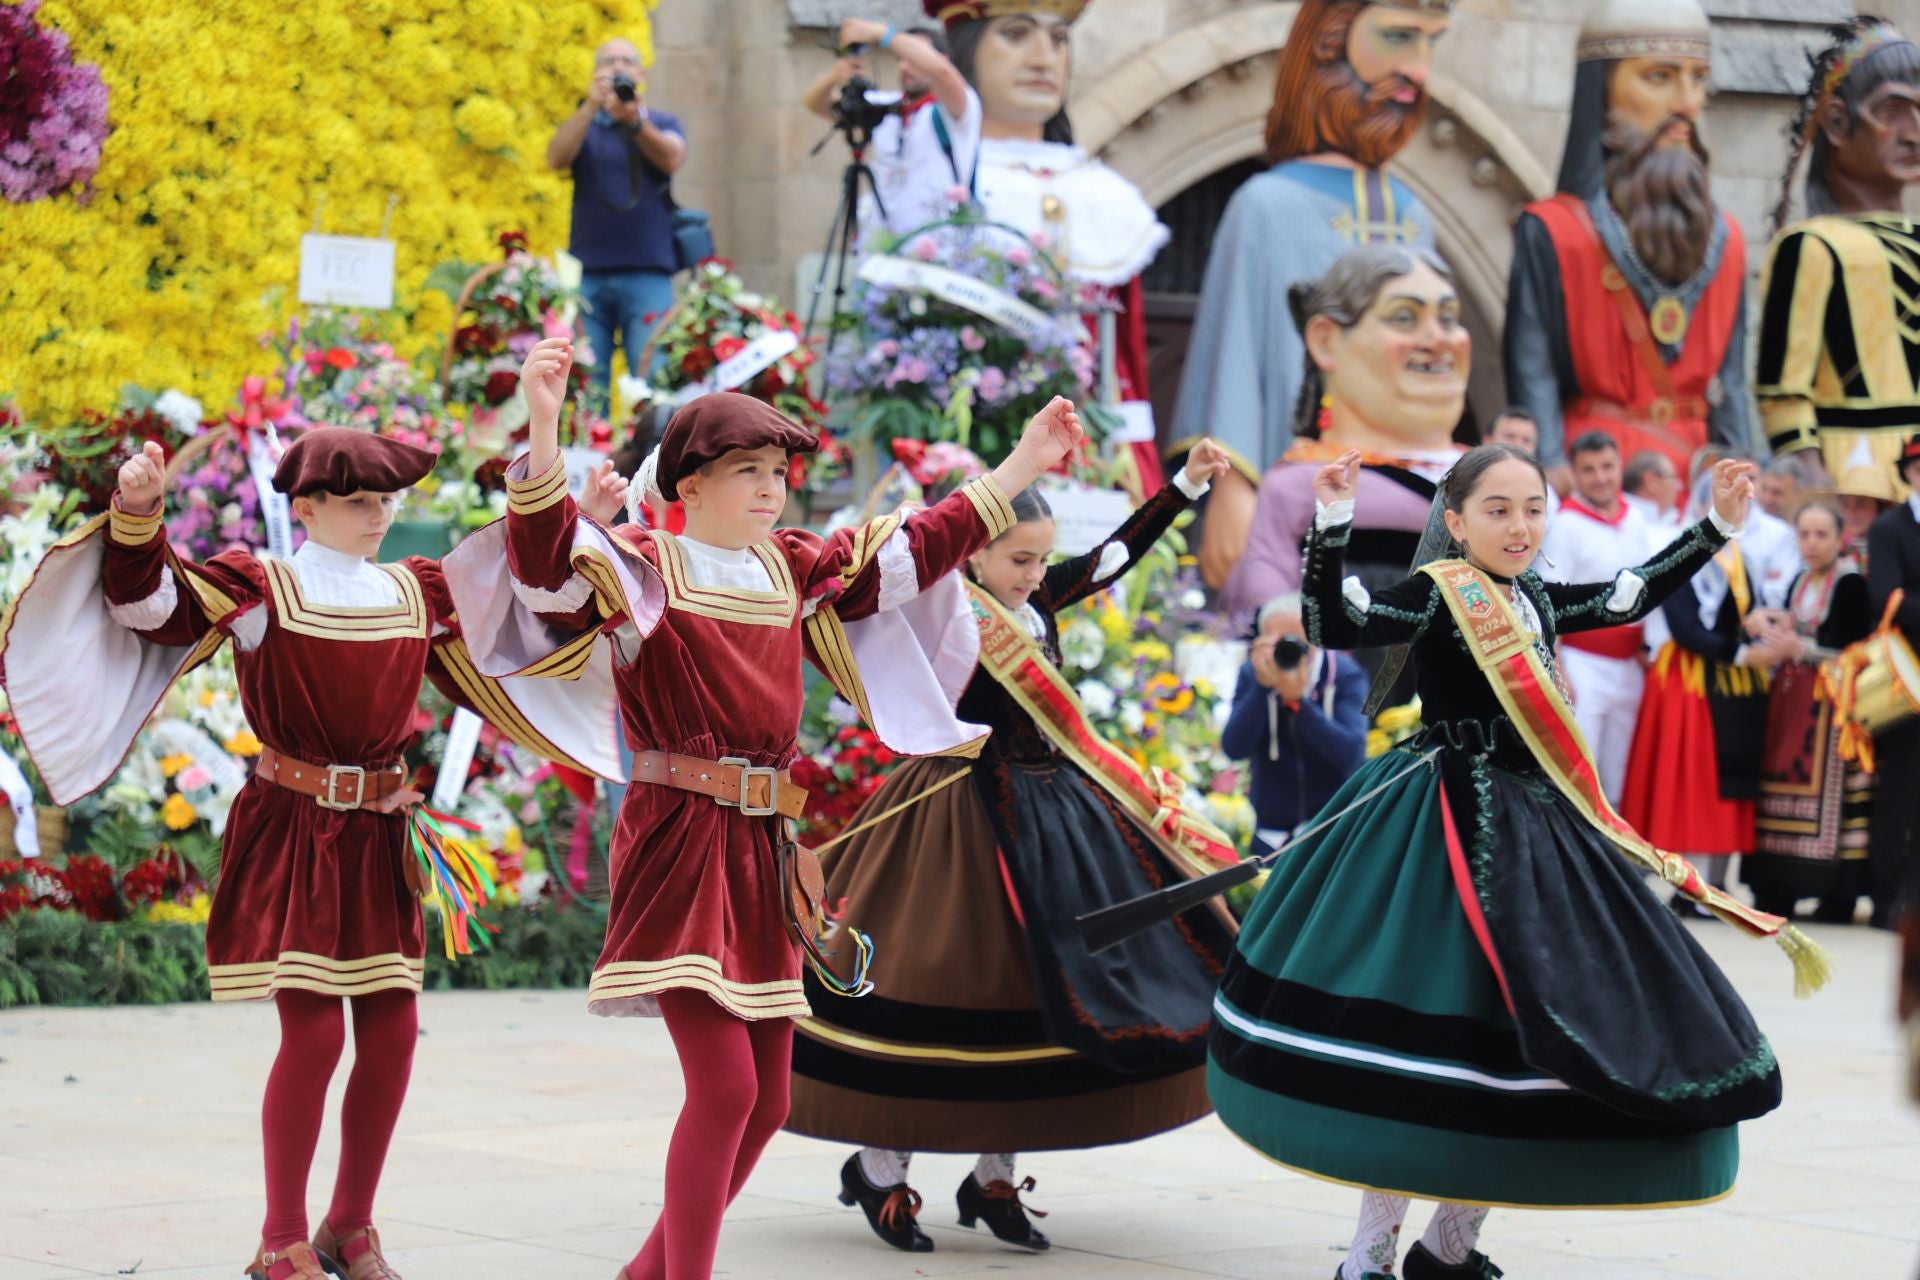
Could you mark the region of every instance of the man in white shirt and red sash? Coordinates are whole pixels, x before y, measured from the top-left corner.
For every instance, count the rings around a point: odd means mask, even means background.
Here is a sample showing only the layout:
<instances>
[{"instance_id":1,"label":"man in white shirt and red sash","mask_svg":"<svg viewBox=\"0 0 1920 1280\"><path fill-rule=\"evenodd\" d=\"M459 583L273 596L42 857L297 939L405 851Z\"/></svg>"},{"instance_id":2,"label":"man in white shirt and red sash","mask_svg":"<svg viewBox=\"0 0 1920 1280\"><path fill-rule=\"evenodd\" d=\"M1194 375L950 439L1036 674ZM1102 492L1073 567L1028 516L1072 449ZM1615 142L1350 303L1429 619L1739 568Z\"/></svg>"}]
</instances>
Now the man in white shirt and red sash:
<instances>
[{"instance_id":1,"label":"man in white shirt and red sash","mask_svg":"<svg viewBox=\"0 0 1920 1280\"><path fill-rule=\"evenodd\" d=\"M1593 430L1574 439L1569 451L1575 490L1548 526L1542 546L1543 578L1566 583L1602 581L1648 560L1661 541L1640 509L1624 499L1620 450L1610 434ZM1561 639L1559 656L1562 669L1574 693L1576 722L1595 756L1603 791L1611 803L1619 803L1645 681L1643 625L1637 623L1566 634Z\"/></svg>"}]
</instances>

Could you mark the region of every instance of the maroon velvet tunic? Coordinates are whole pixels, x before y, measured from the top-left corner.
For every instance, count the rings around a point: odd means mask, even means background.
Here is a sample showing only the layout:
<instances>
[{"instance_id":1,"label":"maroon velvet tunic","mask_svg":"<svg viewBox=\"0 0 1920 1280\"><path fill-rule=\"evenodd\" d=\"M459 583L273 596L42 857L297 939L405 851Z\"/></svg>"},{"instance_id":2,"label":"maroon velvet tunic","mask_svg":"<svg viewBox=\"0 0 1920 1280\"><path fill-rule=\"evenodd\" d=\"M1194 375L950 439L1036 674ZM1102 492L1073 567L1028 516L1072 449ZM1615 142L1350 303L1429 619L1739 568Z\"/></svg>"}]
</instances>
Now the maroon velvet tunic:
<instances>
[{"instance_id":1,"label":"maroon velvet tunic","mask_svg":"<svg viewBox=\"0 0 1920 1280\"><path fill-rule=\"evenodd\" d=\"M664 587L665 611L635 627L611 592L599 588L578 608L587 586L575 568L576 505L552 476L523 479L524 462L511 473L506 552L517 595L562 630L623 623L628 637L615 673L621 720L630 746L783 769L793 761L803 704L802 660L812 655L801 624L825 604L845 623L905 603L1013 522L1011 508L996 484L978 480L938 505L903 520L889 516L824 540L803 530L782 530L751 550L771 580L772 590L698 585L687 546L673 535L623 526L613 531L613 544L640 574L656 573ZM612 905L605 944L589 988L590 1009L607 1015L656 1015L659 991L697 989L742 1019L807 1016L798 951L788 938L772 857L780 819L745 816L700 794L638 782L628 787L611 846Z\"/></svg>"},{"instance_id":2,"label":"maroon velvet tunic","mask_svg":"<svg viewBox=\"0 0 1920 1280\"><path fill-rule=\"evenodd\" d=\"M281 753L317 764L361 765L371 771L400 761L432 650L455 639L450 602L438 564L418 557L380 568L397 586L398 603L384 606L325 606L307 598L291 565L239 550L224 552L202 566L183 561L168 549L156 520L143 542L135 519L119 516L102 566L106 599L117 607L155 599L171 578L176 601L166 620L134 630L163 646L191 644L217 631L249 642L236 645L235 663L243 709L258 739ZM408 852L404 815L325 809L313 799L256 777L249 779L232 806L222 845L221 871L207 932L207 956L214 1000L256 999L287 988L343 996L421 987L424 957L423 918L402 871Z\"/></svg>"}]
</instances>

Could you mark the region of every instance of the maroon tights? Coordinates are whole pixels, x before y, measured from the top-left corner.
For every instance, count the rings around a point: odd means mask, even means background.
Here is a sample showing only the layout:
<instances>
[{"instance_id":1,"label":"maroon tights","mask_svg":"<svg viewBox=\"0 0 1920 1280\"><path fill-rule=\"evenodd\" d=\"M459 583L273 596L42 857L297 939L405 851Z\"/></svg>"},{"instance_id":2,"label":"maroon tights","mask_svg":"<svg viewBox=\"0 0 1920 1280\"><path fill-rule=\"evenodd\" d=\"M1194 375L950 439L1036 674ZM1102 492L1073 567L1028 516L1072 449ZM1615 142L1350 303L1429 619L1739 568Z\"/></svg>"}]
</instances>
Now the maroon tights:
<instances>
[{"instance_id":1,"label":"maroon tights","mask_svg":"<svg viewBox=\"0 0 1920 1280\"><path fill-rule=\"evenodd\" d=\"M268 1080L263 1105L267 1214L261 1236L268 1251L309 1240L305 1192L320 1130L327 1088L342 1053L345 1035L342 998L284 989L275 995L281 1026L281 1046ZM327 1220L338 1235L371 1224L374 1195L406 1091L418 1029L416 999L411 991L387 991L351 999L356 1056L341 1109L342 1145L337 1177Z\"/></svg>"},{"instance_id":2,"label":"maroon tights","mask_svg":"<svg viewBox=\"0 0 1920 1280\"><path fill-rule=\"evenodd\" d=\"M729 1014L709 997L697 991L679 989L662 992L657 998L684 1072L686 1099L672 1136L666 1164L664 1209L644 1247L627 1265L628 1280L708 1280L712 1270L724 1210L739 1193L764 1148L787 1118L793 1029L790 1018L746 1021Z\"/></svg>"}]
</instances>

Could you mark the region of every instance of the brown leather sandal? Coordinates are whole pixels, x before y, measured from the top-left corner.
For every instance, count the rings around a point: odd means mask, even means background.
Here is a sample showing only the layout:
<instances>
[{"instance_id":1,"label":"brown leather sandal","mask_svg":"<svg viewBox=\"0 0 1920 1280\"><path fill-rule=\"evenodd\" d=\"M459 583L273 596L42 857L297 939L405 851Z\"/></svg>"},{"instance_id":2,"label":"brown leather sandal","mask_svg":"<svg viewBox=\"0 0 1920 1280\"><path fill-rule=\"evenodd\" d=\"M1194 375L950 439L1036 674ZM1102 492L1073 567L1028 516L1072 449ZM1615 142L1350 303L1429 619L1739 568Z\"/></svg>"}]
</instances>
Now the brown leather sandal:
<instances>
[{"instance_id":1,"label":"brown leather sandal","mask_svg":"<svg viewBox=\"0 0 1920 1280\"><path fill-rule=\"evenodd\" d=\"M325 1273L312 1247L303 1242L296 1242L282 1251L268 1251L263 1241L257 1250L255 1258L244 1273L255 1280L269 1280L270 1268L280 1261L287 1260L294 1264L290 1280L325 1280Z\"/></svg>"},{"instance_id":2,"label":"brown leather sandal","mask_svg":"<svg viewBox=\"0 0 1920 1280\"><path fill-rule=\"evenodd\" d=\"M323 1220L315 1234L313 1248L319 1255L328 1272L345 1280L403 1280L384 1258L377 1230L368 1226L337 1236L329 1223ZM344 1259L342 1245L365 1238L367 1245L350 1263Z\"/></svg>"}]
</instances>

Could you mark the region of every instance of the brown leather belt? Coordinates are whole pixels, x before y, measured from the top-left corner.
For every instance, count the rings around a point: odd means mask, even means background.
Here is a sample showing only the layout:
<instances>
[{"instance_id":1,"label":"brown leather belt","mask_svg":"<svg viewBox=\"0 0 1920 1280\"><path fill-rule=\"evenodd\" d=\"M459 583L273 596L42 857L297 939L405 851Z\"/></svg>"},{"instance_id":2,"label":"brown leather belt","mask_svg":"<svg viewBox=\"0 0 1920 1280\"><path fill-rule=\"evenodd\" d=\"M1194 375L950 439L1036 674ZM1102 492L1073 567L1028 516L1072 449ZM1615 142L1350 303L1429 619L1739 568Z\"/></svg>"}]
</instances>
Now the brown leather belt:
<instances>
[{"instance_id":1,"label":"brown leather belt","mask_svg":"<svg viewBox=\"0 0 1920 1280\"><path fill-rule=\"evenodd\" d=\"M660 751L636 752L632 773L632 781L666 786L708 796L723 806L739 808L745 816L778 816L797 820L804 812L808 796L805 789L792 785L789 771L754 765L742 757L727 757L717 761Z\"/></svg>"},{"instance_id":2,"label":"brown leather belt","mask_svg":"<svg viewBox=\"0 0 1920 1280\"><path fill-rule=\"evenodd\" d=\"M271 747L263 747L254 769L255 775L297 793L311 797L323 808L345 811L363 808L373 809L403 789L407 778L405 764L398 764L382 769L368 769L360 766L315 764L280 752Z\"/></svg>"}]
</instances>

